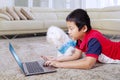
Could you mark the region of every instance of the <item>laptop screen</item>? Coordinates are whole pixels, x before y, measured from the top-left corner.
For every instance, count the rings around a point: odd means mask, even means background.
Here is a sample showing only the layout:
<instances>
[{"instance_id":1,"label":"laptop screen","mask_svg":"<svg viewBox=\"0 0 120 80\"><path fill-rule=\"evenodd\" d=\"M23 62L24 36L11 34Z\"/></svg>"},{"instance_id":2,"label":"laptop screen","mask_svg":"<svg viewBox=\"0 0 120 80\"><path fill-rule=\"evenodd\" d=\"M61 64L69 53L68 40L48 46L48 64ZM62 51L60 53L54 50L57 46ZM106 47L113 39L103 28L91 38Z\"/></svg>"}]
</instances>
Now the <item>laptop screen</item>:
<instances>
[{"instance_id":1,"label":"laptop screen","mask_svg":"<svg viewBox=\"0 0 120 80\"><path fill-rule=\"evenodd\" d=\"M11 53L15 59L21 69L24 70L23 67L21 60L19 58L14 50L14 49L11 43L9 43L9 49Z\"/></svg>"}]
</instances>

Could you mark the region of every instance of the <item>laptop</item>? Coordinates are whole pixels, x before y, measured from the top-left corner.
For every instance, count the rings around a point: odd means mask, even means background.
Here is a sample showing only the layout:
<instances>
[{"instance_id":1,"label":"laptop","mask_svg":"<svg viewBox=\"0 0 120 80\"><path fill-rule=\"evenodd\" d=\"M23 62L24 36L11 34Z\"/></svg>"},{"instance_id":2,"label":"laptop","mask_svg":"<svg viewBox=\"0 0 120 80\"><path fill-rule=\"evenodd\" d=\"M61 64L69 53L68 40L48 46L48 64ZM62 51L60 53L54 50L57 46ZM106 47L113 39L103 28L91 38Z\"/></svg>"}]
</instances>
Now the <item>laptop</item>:
<instances>
[{"instance_id":1,"label":"laptop","mask_svg":"<svg viewBox=\"0 0 120 80\"><path fill-rule=\"evenodd\" d=\"M21 69L23 73L27 76L39 74L49 73L56 72L56 69L53 67L47 67L43 66L43 65L45 61L43 60L38 61L26 62L21 62L21 61L15 51L11 43L9 43L9 49L12 55Z\"/></svg>"}]
</instances>

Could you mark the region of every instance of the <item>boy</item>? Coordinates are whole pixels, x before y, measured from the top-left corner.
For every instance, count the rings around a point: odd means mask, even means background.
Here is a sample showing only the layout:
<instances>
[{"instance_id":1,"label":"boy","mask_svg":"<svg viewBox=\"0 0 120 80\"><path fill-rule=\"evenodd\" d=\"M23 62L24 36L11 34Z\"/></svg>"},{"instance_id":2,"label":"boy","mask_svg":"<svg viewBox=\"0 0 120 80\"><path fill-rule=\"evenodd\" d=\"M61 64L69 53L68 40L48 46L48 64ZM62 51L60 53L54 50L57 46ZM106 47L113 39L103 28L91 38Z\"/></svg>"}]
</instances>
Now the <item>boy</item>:
<instances>
[{"instance_id":1,"label":"boy","mask_svg":"<svg viewBox=\"0 0 120 80\"><path fill-rule=\"evenodd\" d=\"M68 32L70 36L73 40L77 40L76 48L75 51L72 56L67 57L66 59L70 61L62 61L64 62L56 61L52 61L50 60L46 61L45 65L47 66L51 66L63 68L67 68L82 69L90 69L94 66L97 61L104 63L120 63L120 42L113 42L106 38L99 32L95 30L92 29L90 23L90 19L86 11L85 11L81 9L76 9L68 15L66 19L68 30ZM82 59L78 59L81 57L82 52L85 52L86 57Z\"/></svg>"}]
</instances>

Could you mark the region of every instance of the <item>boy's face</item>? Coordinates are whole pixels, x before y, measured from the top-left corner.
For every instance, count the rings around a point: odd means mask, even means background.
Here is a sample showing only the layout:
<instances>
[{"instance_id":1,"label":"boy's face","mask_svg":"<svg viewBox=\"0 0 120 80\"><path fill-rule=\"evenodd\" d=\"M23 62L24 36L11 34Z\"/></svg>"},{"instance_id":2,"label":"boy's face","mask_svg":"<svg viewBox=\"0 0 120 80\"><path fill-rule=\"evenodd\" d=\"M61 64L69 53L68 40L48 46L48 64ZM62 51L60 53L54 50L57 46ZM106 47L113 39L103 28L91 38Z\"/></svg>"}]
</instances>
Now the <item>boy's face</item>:
<instances>
[{"instance_id":1,"label":"boy's face","mask_svg":"<svg viewBox=\"0 0 120 80\"><path fill-rule=\"evenodd\" d=\"M83 27L80 31L74 22L72 21L67 21L68 32L70 37L74 40L80 40L78 39L82 40L84 36L86 31L86 27Z\"/></svg>"}]
</instances>

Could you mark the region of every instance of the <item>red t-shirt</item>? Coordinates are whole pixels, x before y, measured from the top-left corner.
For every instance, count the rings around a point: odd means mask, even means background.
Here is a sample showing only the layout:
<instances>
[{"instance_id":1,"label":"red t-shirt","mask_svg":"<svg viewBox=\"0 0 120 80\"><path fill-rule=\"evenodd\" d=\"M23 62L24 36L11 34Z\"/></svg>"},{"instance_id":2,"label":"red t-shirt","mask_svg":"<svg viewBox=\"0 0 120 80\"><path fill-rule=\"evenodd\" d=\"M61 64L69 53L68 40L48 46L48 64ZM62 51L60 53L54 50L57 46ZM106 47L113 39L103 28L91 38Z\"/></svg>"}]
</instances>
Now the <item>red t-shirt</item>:
<instances>
[{"instance_id":1,"label":"red t-shirt","mask_svg":"<svg viewBox=\"0 0 120 80\"><path fill-rule=\"evenodd\" d=\"M115 60L115 59L120 60L120 41L118 42L114 42L106 38L99 32L95 30L90 30L92 31L87 32L83 40L82 41L80 40L77 41L76 49L77 48L81 50L86 53L86 56L90 56L95 58L98 59L99 55L102 54L103 54L108 57Z\"/></svg>"}]
</instances>

